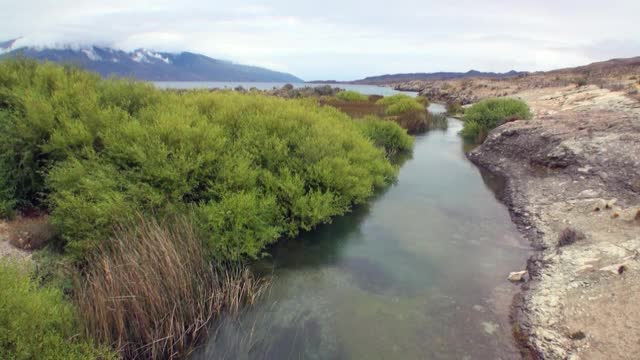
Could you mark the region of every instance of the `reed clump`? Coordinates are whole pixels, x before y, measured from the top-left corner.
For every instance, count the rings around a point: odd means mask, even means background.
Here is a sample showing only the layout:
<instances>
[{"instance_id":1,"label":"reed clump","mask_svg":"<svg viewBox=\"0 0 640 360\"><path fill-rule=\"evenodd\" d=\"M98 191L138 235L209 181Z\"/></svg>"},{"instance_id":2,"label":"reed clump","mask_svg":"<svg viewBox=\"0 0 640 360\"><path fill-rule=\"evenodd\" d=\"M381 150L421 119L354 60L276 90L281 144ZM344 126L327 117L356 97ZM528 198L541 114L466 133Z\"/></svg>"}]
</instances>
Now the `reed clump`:
<instances>
[{"instance_id":1,"label":"reed clump","mask_svg":"<svg viewBox=\"0 0 640 360\"><path fill-rule=\"evenodd\" d=\"M254 277L248 267L238 264L213 265L206 260L201 241L194 226L183 217L160 222L141 217L135 224L118 227L111 241L104 242L88 262L83 275L76 283L76 301L87 335L99 343L111 346L124 358L142 358L165 359L185 356L208 330L212 321L222 312L236 313L243 305L253 303L266 289L268 282Z\"/></svg>"}]
</instances>

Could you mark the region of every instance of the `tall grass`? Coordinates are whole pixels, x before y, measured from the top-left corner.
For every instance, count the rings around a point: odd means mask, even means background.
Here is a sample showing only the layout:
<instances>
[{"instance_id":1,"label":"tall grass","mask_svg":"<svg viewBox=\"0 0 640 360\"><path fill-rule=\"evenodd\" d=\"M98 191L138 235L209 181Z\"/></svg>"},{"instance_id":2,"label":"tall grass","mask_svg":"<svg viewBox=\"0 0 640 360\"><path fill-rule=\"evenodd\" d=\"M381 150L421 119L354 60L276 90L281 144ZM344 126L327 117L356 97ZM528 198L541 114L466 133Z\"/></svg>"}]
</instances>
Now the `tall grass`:
<instances>
[{"instance_id":1,"label":"tall grass","mask_svg":"<svg viewBox=\"0 0 640 360\"><path fill-rule=\"evenodd\" d=\"M137 224L119 227L112 241L103 243L88 264L83 279L77 280L77 304L85 325L86 333L99 342L114 347L124 358L142 358L165 359L185 356L207 331L213 319L223 311L235 313L245 304L254 303L268 283L254 277L247 267L239 265L212 266L205 258L201 241L193 225L182 217L161 223L141 217Z\"/></svg>"},{"instance_id":2,"label":"tall grass","mask_svg":"<svg viewBox=\"0 0 640 360\"><path fill-rule=\"evenodd\" d=\"M318 100L321 105L327 105L338 109L355 119L371 116L384 117L385 115L385 110L384 106L376 104L376 101L344 101L334 97L323 97Z\"/></svg>"},{"instance_id":3,"label":"tall grass","mask_svg":"<svg viewBox=\"0 0 640 360\"><path fill-rule=\"evenodd\" d=\"M447 130L448 126L448 122L447 115L442 113L434 113L436 114L431 114L430 129L433 130L435 129L440 130Z\"/></svg>"}]
</instances>

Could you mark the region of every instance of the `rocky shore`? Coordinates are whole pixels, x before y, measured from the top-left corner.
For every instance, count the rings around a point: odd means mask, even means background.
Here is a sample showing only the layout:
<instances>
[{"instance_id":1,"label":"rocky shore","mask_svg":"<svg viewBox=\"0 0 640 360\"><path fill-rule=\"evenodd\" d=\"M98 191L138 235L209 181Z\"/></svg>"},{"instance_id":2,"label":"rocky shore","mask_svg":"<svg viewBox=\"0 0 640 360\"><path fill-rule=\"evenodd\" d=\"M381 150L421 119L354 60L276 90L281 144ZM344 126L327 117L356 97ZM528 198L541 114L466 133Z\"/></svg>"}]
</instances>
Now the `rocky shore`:
<instances>
[{"instance_id":1,"label":"rocky shore","mask_svg":"<svg viewBox=\"0 0 640 360\"><path fill-rule=\"evenodd\" d=\"M640 209L640 103L621 92L614 92L593 86L537 89L515 94L531 104L536 115L534 120L508 123L494 130L484 144L467 155L473 162L506 180L507 186L501 197L510 209L512 218L537 251L527 264L528 281L521 284L522 292L514 308L514 330L526 357L546 359L637 359L640 352Z\"/></svg>"}]
</instances>

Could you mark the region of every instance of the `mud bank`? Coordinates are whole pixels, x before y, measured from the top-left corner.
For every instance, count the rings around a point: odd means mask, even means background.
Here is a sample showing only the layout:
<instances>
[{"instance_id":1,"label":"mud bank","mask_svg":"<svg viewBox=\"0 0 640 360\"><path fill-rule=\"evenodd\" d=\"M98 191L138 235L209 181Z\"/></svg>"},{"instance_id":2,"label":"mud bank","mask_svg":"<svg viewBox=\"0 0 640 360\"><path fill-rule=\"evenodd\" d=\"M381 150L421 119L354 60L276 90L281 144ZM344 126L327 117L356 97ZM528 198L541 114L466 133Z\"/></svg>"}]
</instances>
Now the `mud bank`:
<instances>
[{"instance_id":1,"label":"mud bank","mask_svg":"<svg viewBox=\"0 0 640 360\"><path fill-rule=\"evenodd\" d=\"M485 143L468 154L469 159L479 166L506 180L506 187L500 195L503 202L509 207L512 219L537 250L527 264L530 280L521 285L522 293L515 299L512 316L514 331L526 357L549 359L636 359L640 349L640 276L640 146L640 105L618 93L593 88L576 91L568 88L517 94L532 105L536 116L534 120L508 123L494 130Z\"/></svg>"}]
</instances>

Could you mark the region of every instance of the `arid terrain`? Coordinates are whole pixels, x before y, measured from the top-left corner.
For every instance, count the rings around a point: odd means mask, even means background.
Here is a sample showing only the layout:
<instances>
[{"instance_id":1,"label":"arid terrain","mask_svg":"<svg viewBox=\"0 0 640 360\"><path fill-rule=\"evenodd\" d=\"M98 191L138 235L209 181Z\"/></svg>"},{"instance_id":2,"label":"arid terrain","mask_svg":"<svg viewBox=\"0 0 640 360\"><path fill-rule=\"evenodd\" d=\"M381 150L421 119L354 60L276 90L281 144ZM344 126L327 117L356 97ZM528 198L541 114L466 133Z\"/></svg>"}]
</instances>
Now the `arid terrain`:
<instances>
[{"instance_id":1,"label":"arid terrain","mask_svg":"<svg viewBox=\"0 0 640 360\"><path fill-rule=\"evenodd\" d=\"M519 95L531 104L536 114L535 120L508 123L494 130L484 144L469 154L472 161L509 179L503 200L510 206L514 220L539 251L527 266L532 280L524 286L524 297L516 321L528 337L524 344L544 359L600 359L605 358L634 359L640 350L640 307L636 301L640 288L639 274L640 225L640 105L621 94L591 86L578 89L550 89L546 91L529 91Z\"/></svg>"},{"instance_id":2,"label":"arid terrain","mask_svg":"<svg viewBox=\"0 0 640 360\"><path fill-rule=\"evenodd\" d=\"M467 155L473 162L506 179L507 187L501 196L510 209L513 220L538 251L527 264L528 280L522 284L522 293L514 303L514 330L522 346L525 357L549 359L637 359L640 352L640 276L640 103L636 97L640 73L637 62L622 68L600 69L601 78L592 75L590 84L561 83L580 72L562 71L537 75L530 79L440 81L429 84L421 90L428 95L446 88L436 100L456 100L467 103L494 96L509 96L523 99L531 106L535 115L533 120L510 122L492 131L485 143Z\"/></svg>"},{"instance_id":3,"label":"arid terrain","mask_svg":"<svg viewBox=\"0 0 640 360\"><path fill-rule=\"evenodd\" d=\"M595 85L600 88L620 92L629 97L640 100L640 56L635 58L611 60L574 68L563 69L547 72L539 72L520 75L515 77L501 78L468 78L447 80L425 81L419 80L385 84L398 90L417 91L434 101L447 102L457 101L464 105L489 97L509 96L530 90L542 89L546 90L571 86Z\"/></svg>"},{"instance_id":4,"label":"arid terrain","mask_svg":"<svg viewBox=\"0 0 640 360\"><path fill-rule=\"evenodd\" d=\"M6 257L10 259L26 259L30 258L30 253L26 251L17 248L10 244L8 240L8 225L4 222L0 220L0 259Z\"/></svg>"}]
</instances>

